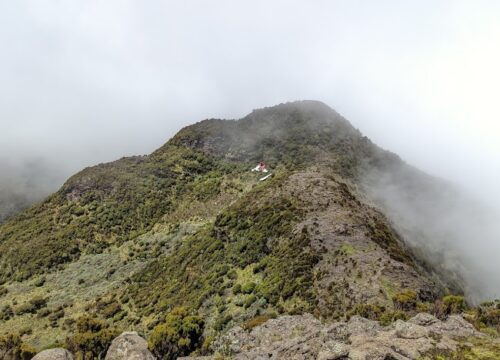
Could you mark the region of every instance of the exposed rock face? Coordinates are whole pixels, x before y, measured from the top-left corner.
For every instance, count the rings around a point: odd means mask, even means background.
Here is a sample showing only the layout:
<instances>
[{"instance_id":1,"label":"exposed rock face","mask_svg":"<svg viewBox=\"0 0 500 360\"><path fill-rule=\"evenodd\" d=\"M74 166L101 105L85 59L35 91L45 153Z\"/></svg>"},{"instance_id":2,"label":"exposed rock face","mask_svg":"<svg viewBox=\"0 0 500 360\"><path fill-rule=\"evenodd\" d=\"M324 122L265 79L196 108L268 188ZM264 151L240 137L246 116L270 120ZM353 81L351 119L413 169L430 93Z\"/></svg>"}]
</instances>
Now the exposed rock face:
<instances>
[{"instance_id":1,"label":"exposed rock face","mask_svg":"<svg viewBox=\"0 0 500 360\"><path fill-rule=\"evenodd\" d=\"M141 337L135 332L124 332L118 337L114 339L106 355L105 360L154 360L155 358L148 349L147 341Z\"/></svg>"},{"instance_id":2,"label":"exposed rock face","mask_svg":"<svg viewBox=\"0 0 500 360\"><path fill-rule=\"evenodd\" d=\"M387 292L388 282L396 289L414 289L421 301L431 301L439 295L440 287L430 277L423 275L425 271L418 271L418 267L397 235L388 225L387 219L375 209L359 200L354 190L339 178L327 174L323 169L314 167L292 174L283 186L284 196L298 199L306 214L302 215L302 220L296 227L295 231L299 232L305 228L310 229L311 247L318 253L322 254L320 261L315 267L315 271L322 274L315 279L315 293L317 294L318 308L323 318L338 319L350 308L361 303L375 303L391 306Z\"/></svg>"},{"instance_id":3,"label":"exposed rock face","mask_svg":"<svg viewBox=\"0 0 500 360\"><path fill-rule=\"evenodd\" d=\"M325 325L309 314L297 316L283 316L269 321L248 332L239 327L234 328L214 343L216 353L228 355L235 359L319 359L323 360L344 359L358 360L377 359L393 359L400 360L417 359L430 350L437 349L454 351L458 344L455 339L481 335L466 321L460 316L451 316L445 321L441 321L429 314L418 314L407 322L399 320L387 327L380 326L377 322L354 316L349 321Z\"/></svg>"},{"instance_id":4,"label":"exposed rock face","mask_svg":"<svg viewBox=\"0 0 500 360\"><path fill-rule=\"evenodd\" d=\"M34 356L32 360L73 360L74 358L73 356L68 350L60 348L54 348L56 349L51 349L45 350L41 352Z\"/></svg>"}]
</instances>

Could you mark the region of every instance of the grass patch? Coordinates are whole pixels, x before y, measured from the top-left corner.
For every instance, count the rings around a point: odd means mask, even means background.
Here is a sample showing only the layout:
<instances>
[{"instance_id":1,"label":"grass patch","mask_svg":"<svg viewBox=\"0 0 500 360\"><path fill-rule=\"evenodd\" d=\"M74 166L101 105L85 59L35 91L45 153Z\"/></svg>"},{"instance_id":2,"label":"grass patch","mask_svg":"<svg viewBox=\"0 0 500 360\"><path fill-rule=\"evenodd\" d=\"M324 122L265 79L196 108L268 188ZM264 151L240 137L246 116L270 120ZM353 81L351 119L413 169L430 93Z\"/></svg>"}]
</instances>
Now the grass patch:
<instances>
[{"instance_id":1,"label":"grass patch","mask_svg":"<svg viewBox=\"0 0 500 360\"><path fill-rule=\"evenodd\" d=\"M349 256L355 254L356 252L356 251L352 245L348 244L343 244L340 249L344 254Z\"/></svg>"}]
</instances>

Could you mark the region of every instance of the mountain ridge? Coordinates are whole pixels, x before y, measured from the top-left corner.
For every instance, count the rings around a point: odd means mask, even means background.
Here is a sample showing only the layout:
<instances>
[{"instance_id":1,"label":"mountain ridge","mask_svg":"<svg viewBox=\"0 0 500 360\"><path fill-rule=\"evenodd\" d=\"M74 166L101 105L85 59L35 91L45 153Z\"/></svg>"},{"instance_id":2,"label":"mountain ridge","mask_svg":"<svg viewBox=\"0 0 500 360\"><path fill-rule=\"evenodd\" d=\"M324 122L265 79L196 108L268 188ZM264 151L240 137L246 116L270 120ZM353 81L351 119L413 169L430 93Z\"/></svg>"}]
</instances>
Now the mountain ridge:
<instances>
[{"instance_id":1,"label":"mountain ridge","mask_svg":"<svg viewBox=\"0 0 500 360\"><path fill-rule=\"evenodd\" d=\"M11 218L0 226L0 278L3 283L0 298L0 330L14 329L21 333L28 321L32 330L24 339L39 349L55 343L65 342L82 352L81 321L103 322L98 328L136 329L154 339L164 339L170 315L195 322L201 328L206 344L201 344L198 338L176 355L209 350L211 340L232 326L245 323L259 316L310 313L326 321L346 319L357 314L390 323L414 313L417 307L431 309L433 303L444 295L463 291L460 278L453 282L433 263L426 264L407 243L367 190L372 180L366 175L397 174L407 188L438 192L443 184L413 170L396 155L379 148L336 112L321 102L299 101L256 110L238 121L210 119L183 128L170 140L150 155L130 157L84 169L67 180L60 190L41 203ZM273 176L263 183L250 169L262 159L270 165ZM160 345L152 341L151 346L159 351Z\"/></svg>"}]
</instances>

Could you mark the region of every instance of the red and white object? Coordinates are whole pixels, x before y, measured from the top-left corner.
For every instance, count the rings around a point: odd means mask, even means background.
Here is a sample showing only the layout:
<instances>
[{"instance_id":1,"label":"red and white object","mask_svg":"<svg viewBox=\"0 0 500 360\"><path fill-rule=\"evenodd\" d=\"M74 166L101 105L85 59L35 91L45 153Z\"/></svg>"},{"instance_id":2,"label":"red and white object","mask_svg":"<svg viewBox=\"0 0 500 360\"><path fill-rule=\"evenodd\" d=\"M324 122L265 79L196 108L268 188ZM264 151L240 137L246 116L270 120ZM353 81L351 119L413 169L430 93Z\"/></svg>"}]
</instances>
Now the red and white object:
<instances>
[{"instance_id":1,"label":"red and white object","mask_svg":"<svg viewBox=\"0 0 500 360\"><path fill-rule=\"evenodd\" d=\"M251 170L255 172L260 172L267 173L269 171L265 162L260 162L256 167Z\"/></svg>"}]
</instances>

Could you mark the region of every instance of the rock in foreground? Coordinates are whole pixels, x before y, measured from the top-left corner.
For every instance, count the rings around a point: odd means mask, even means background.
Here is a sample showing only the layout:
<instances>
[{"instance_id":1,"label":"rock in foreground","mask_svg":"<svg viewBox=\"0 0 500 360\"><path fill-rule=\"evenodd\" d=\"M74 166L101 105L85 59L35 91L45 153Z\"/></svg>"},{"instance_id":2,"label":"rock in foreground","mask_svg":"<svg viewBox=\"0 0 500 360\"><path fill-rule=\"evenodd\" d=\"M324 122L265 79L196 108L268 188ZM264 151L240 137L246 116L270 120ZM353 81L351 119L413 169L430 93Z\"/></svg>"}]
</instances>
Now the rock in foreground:
<instances>
[{"instance_id":1,"label":"rock in foreground","mask_svg":"<svg viewBox=\"0 0 500 360\"><path fill-rule=\"evenodd\" d=\"M237 326L215 342L214 349L217 353L236 359L319 359L325 360L342 359L362 360L369 359L395 359L399 360L418 359L432 350L455 351L459 344L457 340L483 336L460 316L451 316L445 321L441 321L429 314L419 314L407 321L399 320L387 327L380 326L378 322L355 316L348 321L325 325L309 314L298 316L283 316L269 321L248 332Z\"/></svg>"},{"instance_id":2,"label":"rock in foreground","mask_svg":"<svg viewBox=\"0 0 500 360\"><path fill-rule=\"evenodd\" d=\"M135 332L125 332L115 339L114 339L106 355L105 360L154 360L155 358L148 349L148 345L146 341Z\"/></svg>"},{"instance_id":3,"label":"rock in foreground","mask_svg":"<svg viewBox=\"0 0 500 360\"><path fill-rule=\"evenodd\" d=\"M73 356L68 350L60 348L53 348L55 349L51 349L45 350L37 354L32 360L73 360L74 358Z\"/></svg>"}]
</instances>

